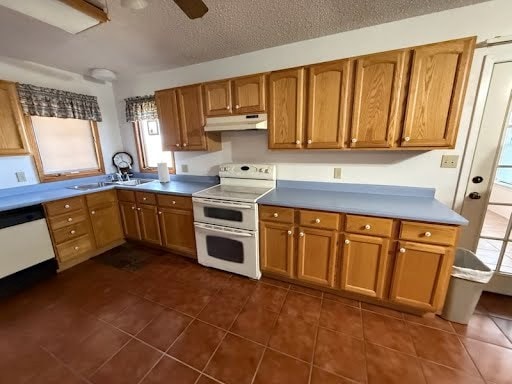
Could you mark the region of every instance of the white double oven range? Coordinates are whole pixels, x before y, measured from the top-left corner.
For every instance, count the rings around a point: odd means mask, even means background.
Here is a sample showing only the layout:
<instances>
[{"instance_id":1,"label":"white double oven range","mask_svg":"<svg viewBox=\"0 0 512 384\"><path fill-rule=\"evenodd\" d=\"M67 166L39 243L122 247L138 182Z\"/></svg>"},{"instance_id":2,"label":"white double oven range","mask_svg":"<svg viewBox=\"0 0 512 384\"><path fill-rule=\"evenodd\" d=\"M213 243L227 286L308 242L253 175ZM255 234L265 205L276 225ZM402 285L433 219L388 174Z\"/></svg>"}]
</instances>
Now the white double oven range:
<instances>
[{"instance_id":1,"label":"white double oven range","mask_svg":"<svg viewBox=\"0 0 512 384\"><path fill-rule=\"evenodd\" d=\"M247 276L256 279L260 279L259 256L258 207L256 201L261 197L276 187L276 170L274 165L262 164L226 164L219 167L220 184L193 194L193 200L194 220L198 262L203 265Z\"/></svg>"}]
</instances>

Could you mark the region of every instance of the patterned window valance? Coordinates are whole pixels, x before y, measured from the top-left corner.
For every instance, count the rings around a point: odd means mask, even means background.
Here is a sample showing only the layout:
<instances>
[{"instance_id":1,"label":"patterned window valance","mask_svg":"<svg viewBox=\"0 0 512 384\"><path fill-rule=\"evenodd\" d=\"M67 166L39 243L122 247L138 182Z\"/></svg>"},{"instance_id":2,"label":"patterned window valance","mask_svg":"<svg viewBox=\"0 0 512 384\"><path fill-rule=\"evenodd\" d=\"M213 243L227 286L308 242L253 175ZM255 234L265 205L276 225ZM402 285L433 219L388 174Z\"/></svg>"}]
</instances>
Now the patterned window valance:
<instances>
[{"instance_id":1,"label":"patterned window valance","mask_svg":"<svg viewBox=\"0 0 512 384\"><path fill-rule=\"evenodd\" d=\"M154 96L150 95L133 97L125 99L126 105L126 121L129 122L143 120L154 120L158 118L156 105Z\"/></svg>"},{"instance_id":2,"label":"patterned window valance","mask_svg":"<svg viewBox=\"0 0 512 384\"><path fill-rule=\"evenodd\" d=\"M97 97L93 96L80 94L54 89L41 87L28 84L18 84L17 85L20 102L25 114L39 116L48 117L69 118L85 120L102 121L100 109L98 104Z\"/></svg>"}]
</instances>

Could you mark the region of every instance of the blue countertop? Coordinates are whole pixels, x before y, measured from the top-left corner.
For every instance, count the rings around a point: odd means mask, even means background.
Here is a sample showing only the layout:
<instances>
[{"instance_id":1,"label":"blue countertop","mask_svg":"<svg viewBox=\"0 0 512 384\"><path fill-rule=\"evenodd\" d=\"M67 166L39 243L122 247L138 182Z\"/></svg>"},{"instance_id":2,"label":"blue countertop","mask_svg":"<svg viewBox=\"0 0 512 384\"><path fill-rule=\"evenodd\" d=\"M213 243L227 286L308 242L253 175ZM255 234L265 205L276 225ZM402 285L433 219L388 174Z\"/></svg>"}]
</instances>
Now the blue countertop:
<instances>
[{"instance_id":1,"label":"blue countertop","mask_svg":"<svg viewBox=\"0 0 512 384\"><path fill-rule=\"evenodd\" d=\"M105 176L101 177L92 177L49 183L33 185L25 187L12 188L0 191L0 212L8 210L66 198L88 194L113 189L126 189L140 191L179 195L190 196L194 193L218 184L217 179L210 177L187 176L171 177L170 183L161 183L157 180L136 186L131 186L111 185L86 191L73 189L70 188L71 186L96 182L105 180Z\"/></svg>"},{"instance_id":2,"label":"blue countertop","mask_svg":"<svg viewBox=\"0 0 512 384\"><path fill-rule=\"evenodd\" d=\"M287 181L278 181L277 188L258 200L258 204L262 204L298 208L313 209L362 215L384 217L427 222L458 225L468 225L467 220L434 198L434 189L424 188L383 186L356 184L345 184Z\"/></svg>"}]
</instances>

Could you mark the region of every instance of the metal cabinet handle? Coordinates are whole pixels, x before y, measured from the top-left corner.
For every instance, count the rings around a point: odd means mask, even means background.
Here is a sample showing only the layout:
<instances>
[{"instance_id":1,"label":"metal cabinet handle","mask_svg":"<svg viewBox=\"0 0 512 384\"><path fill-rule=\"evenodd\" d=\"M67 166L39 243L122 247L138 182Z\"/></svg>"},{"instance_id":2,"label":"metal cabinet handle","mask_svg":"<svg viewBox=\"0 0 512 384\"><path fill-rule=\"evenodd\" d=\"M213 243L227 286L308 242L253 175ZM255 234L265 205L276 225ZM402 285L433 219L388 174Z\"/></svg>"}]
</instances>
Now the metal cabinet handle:
<instances>
[{"instance_id":1,"label":"metal cabinet handle","mask_svg":"<svg viewBox=\"0 0 512 384\"><path fill-rule=\"evenodd\" d=\"M287 231L288 235L291 235L293 233L291 232L293 231L289 230Z\"/></svg>"},{"instance_id":2,"label":"metal cabinet handle","mask_svg":"<svg viewBox=\"0 0 512 384\"><path fill-rule=\"evenodd\" d=\"M312 140L310 139L308 139L307 143L310 144L312 143Z\"/></svg>"},{"instance_id":3,"label":"metal cabinet handle","mask_svg":"<svg viewBox=\"0 0 512 384\"><path fill-rule=\"evenodd\" d=\"M226 106L226 109L229 110L231 109L231 106L227 105L229 106Z\"/></svg>"},{"instance_id":4,"label":"metal cabinet handle","mask_svg":"<svg viewBox=\"0 0 512 384\"><path fill-rule=\"evenodd\" d=\"M180 143L176 143L176 147L180 147Z\"/></svg>"},{"instance_id":5,"label":"metal cabinet handle","mask_svg":"<svg viewBox=\"0 0 512 384\"><path fill-rule=\"evenodd\" d=\"M320 219L318 218L316 218L315 221L315 223L318 223L316 224L320 223Z\"/></svg>"},{"instance_id":6,"label":"metal cabinet handle","mask_svg":"<svg viewBox=\"0 0 512 384\"><path fill-rule=\"evenodd\" d=\"M141 210L140 206L139 208L137 208L138 211L142 211Z\"/></svg>"},{"instance_id":7,"label":"metal cabinet handle","mask_svg":"<svg viewBox=\"0 0 512 384\"><path fill-rule=\"evenodd\" d=\"M163 213L160 211L158 211L158 214L161 215Z\"/></svg>"},{"instance_id":8,"label":"metal cabinet handle","mask_svg":"<svg viewBox=\"0 0 512 384\"><path fill-rule=\"evenodd\" d=\"M279 216L278 213L273 213L273 217L277 218Z\"/></svg>"},{"instance_id":9,"label":"metal cabinet handle","mask_svg":"<svg viewBox=\"0 0 512 384\"><path fill-rule=\"evenodd\" d=\"M91 214L94 215L95 213L94 209L92 212L91 210Z\"/></svg>"},{"instance_id":10,"label":"metal cabinet handle","mask_svg":"<svg viewBox=\"0 0 512 384\"><path fill-rule=\"evenodd\" d=\"M176 201L173 200L172 203L174 206L176 203Z\"/></svg>"},{"instance_id":11,"label":"metal cabinet handle","mask_svg":"<svg viewBox=\"0 0 512 384\"><path fill-rule=\"evenodd\" d=\"M239 109L241 107L239 105L235 105L235 109Z\"/></svg>"},{"instance_id":12,"label":"metal cabinet handle","mask_svg":"<svg viewBox=\"0 0 512 384\"><path fill-rule=\"evenodd\" d=\"M143 197L143 201L146 201L147 199L147 197Z\"/></svg>"},{"instance_id":13,"label":"metal cabinet handle","mask_svg":"<svg viewBox=\"0 0 512 384\"><path fill-rule=\"evenodd\" d=\"M425 232L424 236L427 237L431 237L432 236L431 232L427 232L429 231Z\"/></svg>"},{"instance_id":14,"label":"metal cabinet handle","mask_svg":"<svg viewBox=\"0 0 512 384\"><path fill-rule=\"evenodd\" d=\"M184 142L183 147L187 147L187 143L185 143Z\"/></svg>"},{"instance_id":15,"label":"metal cabinet handle","mask_svg":"<svg viewBox=\"0 0 512 384\"><path fill-rule=\"evenodd\" d=\"M71 205L67 204L63 207L67 209L71 207L69 206Z\"/></svg>"},{"instance_id":16,"label":"metal cabinet handle","mask_svg":"<svg viewBox=\"0 0 512 384\"><path fill-rule=\"evenodd\" d=\"M371 229L371 225L367 224L366 224L364 228L367 230L370 230Z\"/></svg>"},{"instance_id":17,"label":"metal cabinet handle","mask_svg":"<svg viewBox=\"0 0 512 384\"><path fill-rule=\"evenodd\" d=\"M299 235L301 237L305 236L304 235L304 232L300 232Z\"/></svg>"},{"instance_id":18,"label":"metal cabinet handle","mask_svg":"<svg viewBox=\"0 0 512 384\"><path fill-rule=\"evenodd\" d=\"M134 210L136 209L136 206L132 206L131 209Z\"/></svg>"},{"instance_id":19,"label":"metal cabinet handle","mask_svg":"<svg viewBox=\"0 0 512 384\"><path fill-rule=\"evenodd\" d=\"M347 239L343 242L346 244L350 244L350 240Z\"/></svg>"},{"instance_id":20,"label":"metal cabinet handle","mask_svg":"<svg viewBox=\"0 0 512 384\"><path fill-rule=\"evenodd\" d=\"M411 141L410 140L410 137L406 136L405 138L404 136L404 141L407 142Z\"/></svg>"},{"instance_id":21,"label":"metal cabinet handle","mask_svg":"<svg viewBox=\"0 0 512 384\"><path fill-rule=\"evenodd\" d=\"M71 234L73 235L77 232L75 230L71 230L70 233Z\"/></svg>"},{"instance_id":22,"label":"metal cabinet handle","mask_svg":"<svg viewBox=\"0 0 512 384\"><path fill-rule=\"evenodd\" d=\"M79 248L80 247L76 246L75 245L74 250L79 250Z\"/></svg>"},{"instance_id":23,"label":"metal cabinet handle","mask_svg":"<svg viewBox=\"0 0 512 384\"><path fill-rule=\"evenodd\" d=\"M352 138L351 141L352 143L356 143L358 141L357 138Z\"/></svg>"},{"instance_id":24,"label":"metal cabinet handle","mask_svg":"<svg viewBox=\"0 0 512 384\"><path fill-rule=\"evenodd\" d=\"M298 145L302 142L300 140L296 140L295 144L296 143Z\"/></svg>"},{"instance_id":25,"label":"metal cabinet handle","mask_svg":"<svg viewBox=\"0 0 512 384\"><path fill-rule=\"evenodd\" d=\"M71 222L73 219L71 217L66 220L69 222Z\"/></svg>"},{"instance_id":26,"label":"metal cabinet handle","mask_svg":"<svg viewBox=\"0 0 512 384\"><path fill-rule=\"evenodd\" d=\"M400 248L399 251L401 253L405 253L406 251L406 249L404 248Z\"/></svg>"}]
</instances>

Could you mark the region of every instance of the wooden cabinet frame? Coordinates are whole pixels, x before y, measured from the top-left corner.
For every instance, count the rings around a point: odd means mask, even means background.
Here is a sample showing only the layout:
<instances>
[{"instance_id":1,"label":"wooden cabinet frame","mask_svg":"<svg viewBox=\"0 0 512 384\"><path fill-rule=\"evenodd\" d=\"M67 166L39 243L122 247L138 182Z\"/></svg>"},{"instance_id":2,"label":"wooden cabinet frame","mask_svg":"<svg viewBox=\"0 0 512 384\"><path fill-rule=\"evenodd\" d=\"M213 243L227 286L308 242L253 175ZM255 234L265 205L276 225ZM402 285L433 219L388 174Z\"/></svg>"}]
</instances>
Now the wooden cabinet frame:
<instances>
[{"instance_id":1,"label":"wooden cabinet frame","mask_svg":"<svg viewBox=\"0 0 512 384\"><path fill-rule=\"evenodd\" d=\"M11 117L15 127L11 127L15 131L7 131L6 127L2 126L0 130L0 156L24 155L29 153L29 144L26 132L25 118L19 100L18 94L15 83L6 81L0 80L0 90L7 93L5 95L8 100L4 105L0 105L0 116L3 122L6 117Z\"/></svg>"}]
</instances>

